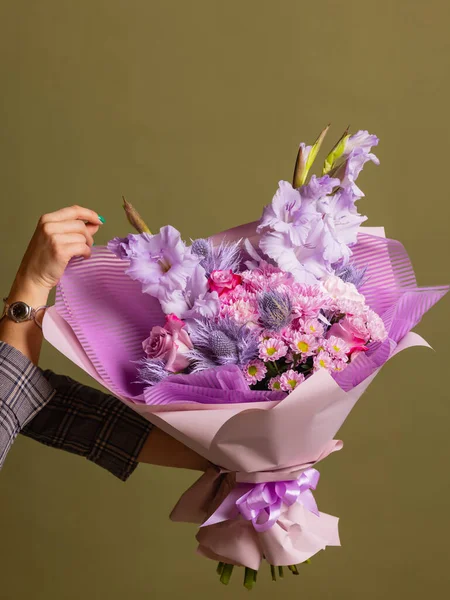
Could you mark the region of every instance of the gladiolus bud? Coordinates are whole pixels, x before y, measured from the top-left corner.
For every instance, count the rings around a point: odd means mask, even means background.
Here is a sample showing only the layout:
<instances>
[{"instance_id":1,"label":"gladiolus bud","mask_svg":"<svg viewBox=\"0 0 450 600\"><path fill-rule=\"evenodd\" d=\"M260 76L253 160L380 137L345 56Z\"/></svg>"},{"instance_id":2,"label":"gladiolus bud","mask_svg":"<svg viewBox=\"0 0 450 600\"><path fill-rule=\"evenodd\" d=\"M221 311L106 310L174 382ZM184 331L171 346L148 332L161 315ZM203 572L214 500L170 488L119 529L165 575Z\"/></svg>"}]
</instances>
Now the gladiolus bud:
<instances>
[{"instance_id":1,"label":"gladiolus bud","mask_svg":"<svg viewBox=\"0 0 450 600\"><path fill-rule=\"evenodd\" d=\"M313 145L308 152L304 144L301 144L298 153L294 172L293 183L293 187L296 188L301 187L306 181L310 169L316 158L321 146L330 126L329 124L320 134Z\"/></svg>"},{"instance_id":2,"label":"gladiolus bud","mask_svg":"<svg viewBox=\"0 0 450 600\"><path fill-rule=\"evenodd\" d=\"M347 142L350 136L348 132L350 128L347 128L341 137L332 149L326 158L324 164L322 173L325 174L329 173L339 159L344 153Z\"/></svg>"},{"instance_id":3,"label":"gladiolus bud","mask_svg":"<svg viewBox=\"0 0 450 600\"><path fill-rule=\"evenodd\" d=\"M134 227L138 233L152 233L142 218L133 206L123 196L123 207L125 211L128 220L132 227Z\"/></svg>"}]
</instances>

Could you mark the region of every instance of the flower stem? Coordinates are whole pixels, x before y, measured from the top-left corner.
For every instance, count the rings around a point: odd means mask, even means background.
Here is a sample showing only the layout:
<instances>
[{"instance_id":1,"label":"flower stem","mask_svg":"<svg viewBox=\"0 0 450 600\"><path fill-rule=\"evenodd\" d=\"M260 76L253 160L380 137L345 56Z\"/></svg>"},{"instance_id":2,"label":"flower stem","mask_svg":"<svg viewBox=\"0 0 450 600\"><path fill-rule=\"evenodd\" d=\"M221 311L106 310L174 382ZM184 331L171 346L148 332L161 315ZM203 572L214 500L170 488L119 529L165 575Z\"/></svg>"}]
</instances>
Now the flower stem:
<instances>
[{"instance_id":1,"label":"flower stem","mask_svg":"<svg viewBox=\"0 0 450 600\"><path fill-rule=\"evenodd\" d=\"M234 566L235 565L229 564L224 564L221 574L220 580L225 586L229 583Z\"/></svg>"},{"instance_id":2,"label":"flower stem","mask_svg":"<svg viewBox=\"0 0 450 600\"><path fill-rule=\"evenodd\" d=\"M284 577L283 568L282 566L278 566L278 573L280 578L283 578Z\"/></svg>"},{"instance_id":3,"label":"flower stem","mask_svg":"<svg viewBox=\"0 0 450 600\"><path fill-rule=\"evenodd\" d=\"M275 581L277 580L275 567L274 565L270 565L272 580Z\"/></svg>"},{"instance_id":4,"label":"flower stem","mask_svg":"<svg viewBox=\"0 0 450 600\"><path fill-rule=\"evenodd\" d=\"M289 565L289 570L295 575L299 575L299 572L296 565Z\"/></svg>"},{"instance_id":5,"label":"flower stem","mask_svg":"<svg viewBox=\"0 0 450 600\"><path fill-rule=\"evenodd\" d=\"M248 590L252 589L256 581L256 571L252 569L246 567L245 570L244 581L244 585Z\"/></svg>"},{"instance_id":6,"label":"flower stem","mask_svg":"<svg viewBox=\"0 0 450 600\"><path fill-rule=\"evenodd\" d=\"M217 574L221 575L222 573L222 569L223 571L224 564L223 562L219 562L216 570L217 572Z\"/></svg>"}]
</instances>

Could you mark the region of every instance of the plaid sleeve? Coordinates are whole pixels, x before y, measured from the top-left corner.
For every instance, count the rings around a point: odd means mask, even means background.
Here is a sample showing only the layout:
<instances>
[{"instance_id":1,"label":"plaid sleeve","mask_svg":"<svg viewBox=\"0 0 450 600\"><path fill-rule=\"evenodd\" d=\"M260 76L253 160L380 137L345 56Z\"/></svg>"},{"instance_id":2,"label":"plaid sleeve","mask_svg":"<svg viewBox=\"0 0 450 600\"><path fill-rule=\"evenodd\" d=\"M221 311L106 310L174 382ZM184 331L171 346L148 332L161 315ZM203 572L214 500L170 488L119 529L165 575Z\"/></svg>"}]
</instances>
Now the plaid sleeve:
<instances>
[{"instance_id":1,"label":"plaid sleeve","mask_svg":"<svg viewBox=\"0 0 450 600\"><path fill-rule=\"evenodd\" d=\"M0 341L0 469L2 468L6 455L19 432L55 395L55 391L50 383L42 375L42 371L18 350Z\"/></svg>"},{"instance_id":2,"label":"plaid sleeve","mask_svg":"<svg viewBox=\"0 0 450 600\"><path fill-rule=\"evenodd\" d=\"M58 375L48 370L42 372L43 378L56 392L51 400L28 424L20 433L49 446L65 450L84 457L109 471L124 482L136 468L138 456L152 427L150 423L116 398L96 389L77 382L67 376Z\"/></svg>"}]
</instances>

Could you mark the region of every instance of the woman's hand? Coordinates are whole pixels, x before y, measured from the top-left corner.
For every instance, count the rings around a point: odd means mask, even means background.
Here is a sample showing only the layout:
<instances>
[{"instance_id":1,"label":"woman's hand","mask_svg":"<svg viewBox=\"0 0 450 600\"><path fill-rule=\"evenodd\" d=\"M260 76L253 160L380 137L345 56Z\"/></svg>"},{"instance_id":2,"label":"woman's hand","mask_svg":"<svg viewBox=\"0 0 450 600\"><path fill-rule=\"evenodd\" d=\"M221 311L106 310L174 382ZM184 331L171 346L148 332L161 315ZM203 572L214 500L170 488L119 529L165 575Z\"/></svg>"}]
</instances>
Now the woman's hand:
<instances>
[{"instance_id":1,"label":"woman's hand","mask_svg":"<svg viewBox=\"0 0 450 600\"><path fill-rule=\"evenodd\" d=\"M94 236L103 222L95 211L78 206L72 206L44 215L40 219L23 258L8 296L8 304L21 300L34 308L47 304L49 293L61 278L70 259L76 256L90 257ZM0 339L10 345L15 347L37 365L42 341L42 333L38 326L30 320L19 324L4 318L0 322Z\"/></svg>"},{"instance_id":2,"label":"woman's hand","mask_svg":"<svg viewBox=\"0 0 450 600\"><path fill-rule=\"evenodd\" d=\"M22 287L29 293L33 291L41 298L48 295L51 289L56 286L71 258L77 256L90 257L93 241L93 236L98 230L102 222L95 211L78 206L72 206L42 216L39 220L38 224L21 263L13 287Z\"/></svg>"}]
</instances>

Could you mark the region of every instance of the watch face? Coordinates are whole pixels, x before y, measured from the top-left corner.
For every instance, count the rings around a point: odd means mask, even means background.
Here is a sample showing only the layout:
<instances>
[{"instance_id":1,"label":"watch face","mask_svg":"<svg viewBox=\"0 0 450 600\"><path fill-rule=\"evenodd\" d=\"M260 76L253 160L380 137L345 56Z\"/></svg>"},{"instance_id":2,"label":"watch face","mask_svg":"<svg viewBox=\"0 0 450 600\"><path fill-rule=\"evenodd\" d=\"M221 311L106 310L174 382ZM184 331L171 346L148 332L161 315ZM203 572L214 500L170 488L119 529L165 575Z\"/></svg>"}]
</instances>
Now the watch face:
<instances>
[{"instance_id":1,"label":"watch face","mask_svg":"<svg viewBox=\"0 0 450 600\"><path fill-rule=\"evenodd\" d=\"M9 311L12 318L14 320L17 322L20 322L28 319L30 310L28 306L22 302L16 302L11 305Z\"/></svg>"}]
</instances>

